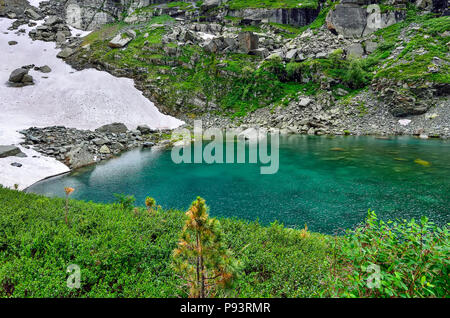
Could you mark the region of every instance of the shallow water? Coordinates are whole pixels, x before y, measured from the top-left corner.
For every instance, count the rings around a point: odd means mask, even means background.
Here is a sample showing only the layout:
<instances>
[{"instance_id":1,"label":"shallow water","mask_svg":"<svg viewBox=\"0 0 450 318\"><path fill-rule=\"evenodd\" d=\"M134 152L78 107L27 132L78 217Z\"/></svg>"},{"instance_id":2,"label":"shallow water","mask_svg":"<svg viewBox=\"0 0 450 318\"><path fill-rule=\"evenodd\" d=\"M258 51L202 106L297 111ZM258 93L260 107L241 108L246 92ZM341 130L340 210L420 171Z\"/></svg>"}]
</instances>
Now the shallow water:
<instances>
[{"instance_id":1,"label":"shallow water","mask_svg":"<svg viewBox=\"0 0 450 318\"><path fill-rule=\"evenodd\" d=\"M259 164L174 164L171 159L170 151L136 150L124 154L118 158L62 176L46 180L32 186L28 191L54 196L64 196L64 187L74 187L73 198L98 202L111 202L115 200L114 193L131 194L136 197L138 205L143 205L146 196L151 196L165 208L186 209L198 194L206 199L212 216L233 217L259 221L264 224L278 220L288 226L301 228L307 223L309 230L332 234L346 228L352 228L363 221L369 209L374 209L382 219L401 219L420 218L423 214L442 226L450 220L450 142L441 140L424 140L408 137L401 137L383 140L372 137L344 137L288 136L280 139L280 167L278 173L273 175L261 175Z\"/></svg>"}]
</instances>

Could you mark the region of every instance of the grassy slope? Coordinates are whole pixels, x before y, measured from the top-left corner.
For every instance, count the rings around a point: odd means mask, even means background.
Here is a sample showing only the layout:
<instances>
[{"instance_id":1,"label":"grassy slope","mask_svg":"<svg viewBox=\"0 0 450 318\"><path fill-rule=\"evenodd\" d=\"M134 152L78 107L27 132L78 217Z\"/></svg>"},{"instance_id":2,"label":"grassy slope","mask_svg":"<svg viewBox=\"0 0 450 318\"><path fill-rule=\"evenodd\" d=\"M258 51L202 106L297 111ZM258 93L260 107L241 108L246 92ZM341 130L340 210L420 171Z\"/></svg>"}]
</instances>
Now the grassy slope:
<instances>
[{"instance_id":1,"label":"grassy slope","mask_svg":"<svg viewBox=\"0 0 450 318\"><path fill-rule=\"evenodd\" d=\"M124 211L117 206L70 201L70 227L64 224L64 201L0 188L0 297L168 297L185 296L184 291L179 288L180 282L174 275L170 267L170 255L176 245L184 214L179 211L161 211L151 217L142 209L137 216L133 211ZM223 219L221 223L226 236L226 242L243 265L243 270L229 296L244 297L304 297L317 296L321 288L320 281L324 273L321 269L328 251L327 236L312 233L309 238L301 238L299 231L287 229L275 224L269 227L237 220ZM81 290L71 291L65 286L68 274L64 271L70 263L81 266Z\"/></svg>"}]
</instances>

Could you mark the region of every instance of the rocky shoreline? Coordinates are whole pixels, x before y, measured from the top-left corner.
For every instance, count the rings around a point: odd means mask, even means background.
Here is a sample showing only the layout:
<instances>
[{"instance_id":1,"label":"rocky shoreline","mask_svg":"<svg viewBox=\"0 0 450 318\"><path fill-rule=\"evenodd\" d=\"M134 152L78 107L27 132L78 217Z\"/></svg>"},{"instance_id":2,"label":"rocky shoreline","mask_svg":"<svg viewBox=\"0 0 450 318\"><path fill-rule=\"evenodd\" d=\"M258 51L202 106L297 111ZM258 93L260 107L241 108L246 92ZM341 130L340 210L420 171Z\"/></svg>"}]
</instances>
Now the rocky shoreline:
<instances>
[{"instance_id":1,"label":"rocky shoreline","mask_svg":"<svg viewBox=\"0 0 450 318\"><path fill-rule=\"evenodd\" d=\"M97 163L103 160L110 159L124 152L138 147L147 148L167 146L170 142L167 137L170 136L170 130L154 130L145 125L138 126L136 130L129 130L123 123L114 123L106 125L100 127L94 131L90 130L83 130L61 126L57 126L41 128L33 127L19 132L24 136L24 141L20 144L27 149L31 147L34 150L46 156L54 158L68 166L71 170Z\"/></svg>"}]
</instances>

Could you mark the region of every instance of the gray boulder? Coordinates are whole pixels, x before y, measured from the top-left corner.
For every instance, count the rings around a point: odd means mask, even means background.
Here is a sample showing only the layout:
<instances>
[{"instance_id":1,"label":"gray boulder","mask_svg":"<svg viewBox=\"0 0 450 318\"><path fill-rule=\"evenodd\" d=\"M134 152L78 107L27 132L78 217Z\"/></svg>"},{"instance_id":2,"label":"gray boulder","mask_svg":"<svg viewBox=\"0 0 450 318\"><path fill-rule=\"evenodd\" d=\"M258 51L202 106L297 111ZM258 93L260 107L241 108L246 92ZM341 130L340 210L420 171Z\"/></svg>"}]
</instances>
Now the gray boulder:
<instances>
[{"instance_id":1,"label":"gray boulder","mask_svg":"<svg viewBox=\"0 0 450 318\"><path fill-rule=\"evenodd\" d=\"M86 147L76 147L67 153L65 160L66 160L66 164L73 169L79 168L85 166L92 164L96 162L95 157L95 155L90 152L89 151Z\"/></svg>"},{"instance_id":2,"label":"gray boulder","mask_svg":"<svg viewBox=\"0 0 450 318\"><path fill-rule=\"evenodd\" d=\"M364 54L364 50L363 46L359 43L355 43L351 45L346 49L348 57L361 58Z\"/></svg>"},{"instance_id":3,"label":"gray boulder","mask_svg":"<svg viewBox=\"0 0 450 318\"><path fill-rule=\"evenodd\" d=\"M26 156L18 147L11 145L0 145L0 158L4 158L12 156L26 157Z\"/></svg>"},{"instance_id":4,"label":"gray boulder","mask_svg":"<svg viewBox=\"0 0 450 318\"><path fill-rule=\"evenodd\" d=\"M219 6L222 2L221 0L205 0L201 6L201 9L204 11L206 11Z\"/></svg>"},{"instance_id":5,"label":"gray boulder","mask_svg":"<svg viewBox=\"0 0 450 318\"><path fill-rule=\"evenodd\" d=\"M139 125L137 128L137 130L141 132L141 134L149 134L155 131L153 130L147 125Z\"/></svg>"},{"instance_id":6,"label":"gray boulder","mask_svg":"<svg viewBox=\"0 0 450 318\"><path fill-rule=\"evenodd\" d=\"M365 50L367 54L371 54L372 53L377 49L378 45L378 43L371 41L366 41L365 44Z\"/></svg>"},{"instance_id":7,"label":"gray boulder","mask_svg":"<svg viewBox=\"0 0 450 318\"><path fill-rule=\"evenodd\" d=\"M110 124L104 125L96 129L95 131L100 132L113 133L117 134L121 133L125 133L129 130L128 129L125 124L121 123L114 123Z\"/></svg>"},{"instance_id":8,"label":"gray boulder","mask_svg":"<svg viewBox=\"0 0 450 318\"><path fill-rule=\"evenodd\" d=\"M368 35L379 29L384 28L401 21L406 17L404 10L390 11L380 13L376 13L367 6L367 1L361 0L344 0L332 10L331 9L326 18L327 27L331 30L346 37L352 37L357 38Z\"/></svg>"},{"instance_id":9,"label":"gray boulder","mask_svg":"<svg viewBox=\"0 0 450 318\"><path fill-rule=\"evenodd\" d=\"M246 31L244 32L240 32L238 35L239 49L244 53L248 53L251 51L256 50L258 49L259 41L259 36L250 31Z\"/></svg>"},{"instance_id":10,"label":"gray boulder","mask_svg":"<svg viewBox=\"0 0 450 318\"><path fill-rule=\"evenodd\" d=\"M134 39L136 35L134 31L130 30L126 31L127 32L117 34L112 40L108 43L109 47L114 48L121 48L125 46Z\"/></svg>"},{"instance_id":11,"label":"gray boulder","mask_svg":"<svg viewBox=\"0 0 450 318\"><path fill-rule=\"evenodd\" d=\"M58 58L60 58L64 59L69 57L74 53L73 49L69 48L64 48L64 49L60 51L57 55Z\"/></svg>"},{"instance_id":12,"label":"gray boulder","mask_svg":"<svg viewBox=\"0 0 450 318\"><path fill-rule=\"evenodd\" d=\"M23 68L19 68L17 69L16 69L10 74L9 81L13 83L20 83L24 77L24 76L28 74L28 69Z\"/></svg>"},{"instance_id":13,"label":"gray boulder","mask_svg":"<svg viewBox=\"0 0 450 318\"><path fill-rule=\"evenodd\" d=\"M37 71L39 71L43 73L50 73L52 71L50 67L47 65L43 65L45 66L37 67L33 68Z\"/></svg>"},{"instance_id":14,"label":"gray boulder","mask_svg":"<svg viewBox=\"0 0 450 318\"><path fill-rule=\"evenodd\" d=\"M48 26L52 26L57 24L64 23L64 21L60 18L56 16L49 16L44 23L44 25Z\"/></svg>"},{"instance_id":15,"label":"gray boulder","mask_svg":"<svg viewBox=\"0 0 450 318\"><path fill-rule=\"evenodd\" d=\"M41 19L41 15L36 12L36 11L31 8L29 8L25 10L24 13L26 16L33 20L39 20Z\"/></svg>"}]
</instances>

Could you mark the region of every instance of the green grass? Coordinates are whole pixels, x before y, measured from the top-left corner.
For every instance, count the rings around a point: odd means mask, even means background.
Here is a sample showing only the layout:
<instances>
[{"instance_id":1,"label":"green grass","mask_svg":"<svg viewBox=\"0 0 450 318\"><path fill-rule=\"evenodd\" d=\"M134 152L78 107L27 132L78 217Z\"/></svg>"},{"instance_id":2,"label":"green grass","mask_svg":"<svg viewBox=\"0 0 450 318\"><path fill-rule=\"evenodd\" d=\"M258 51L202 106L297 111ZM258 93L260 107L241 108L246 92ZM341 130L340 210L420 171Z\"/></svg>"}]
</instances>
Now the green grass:
<instances>
[{"instance_id":1,"label":"green grass","mask_svg":"<svg viewBox=\"0 0 450 318\"><path fill-rule=\"evenodd\" d=\"M447 44L450 40L449 36L442 36L445 31L450 31L450 17L436 17L432 14L424 15L417 15L416 9L410 8L406 20L375 32L381 39L381 46L368 58L376 64L385 62L386 66L375 75L379 78L387 78L409 82L414 82L427 80L438 83L450 83L449 48ZM419 30L413 30L410 35L411 39L406 43L402 42L400 38L401 32L412 23L419 24ZM429 71L429 67L435 57L442 60L443 64L439 72L433 73ZM385 60L395 48L403 45L404 48L399 55L395 59ZM418 50L423 50L422 54L414 54Z\"/></svg>"},{"instance_id":2,"label":"green grass","mask_svg":"<svg viewBox=\"0 0 450 318\"><path fill-rule=\"evenodd\" d=\"M183 225L184 213L180 211L159 211L154 215L149 215L143 208L136 213L132 210L124 210L118 205L106 205L70 200L69 227L64 222L64 201L0 188L0 297L169 297L186 296L186 291L180 287L181 283L170 267L172 250L176 247L179 233ZM265 228L256 222L248 222L231 219L220 219L227 245L242 263L243 269L233 288L228 295L235 297L318 297L321 288L320 280L323 276L321 266L325 259L328 247L326 236L313 233L303 238L300 231L285 228L277 223ZM78 264L81 269L81 288L72 290L66 287L67 276L66 269L69 264Z\"/></svg>"}]
</instances>

